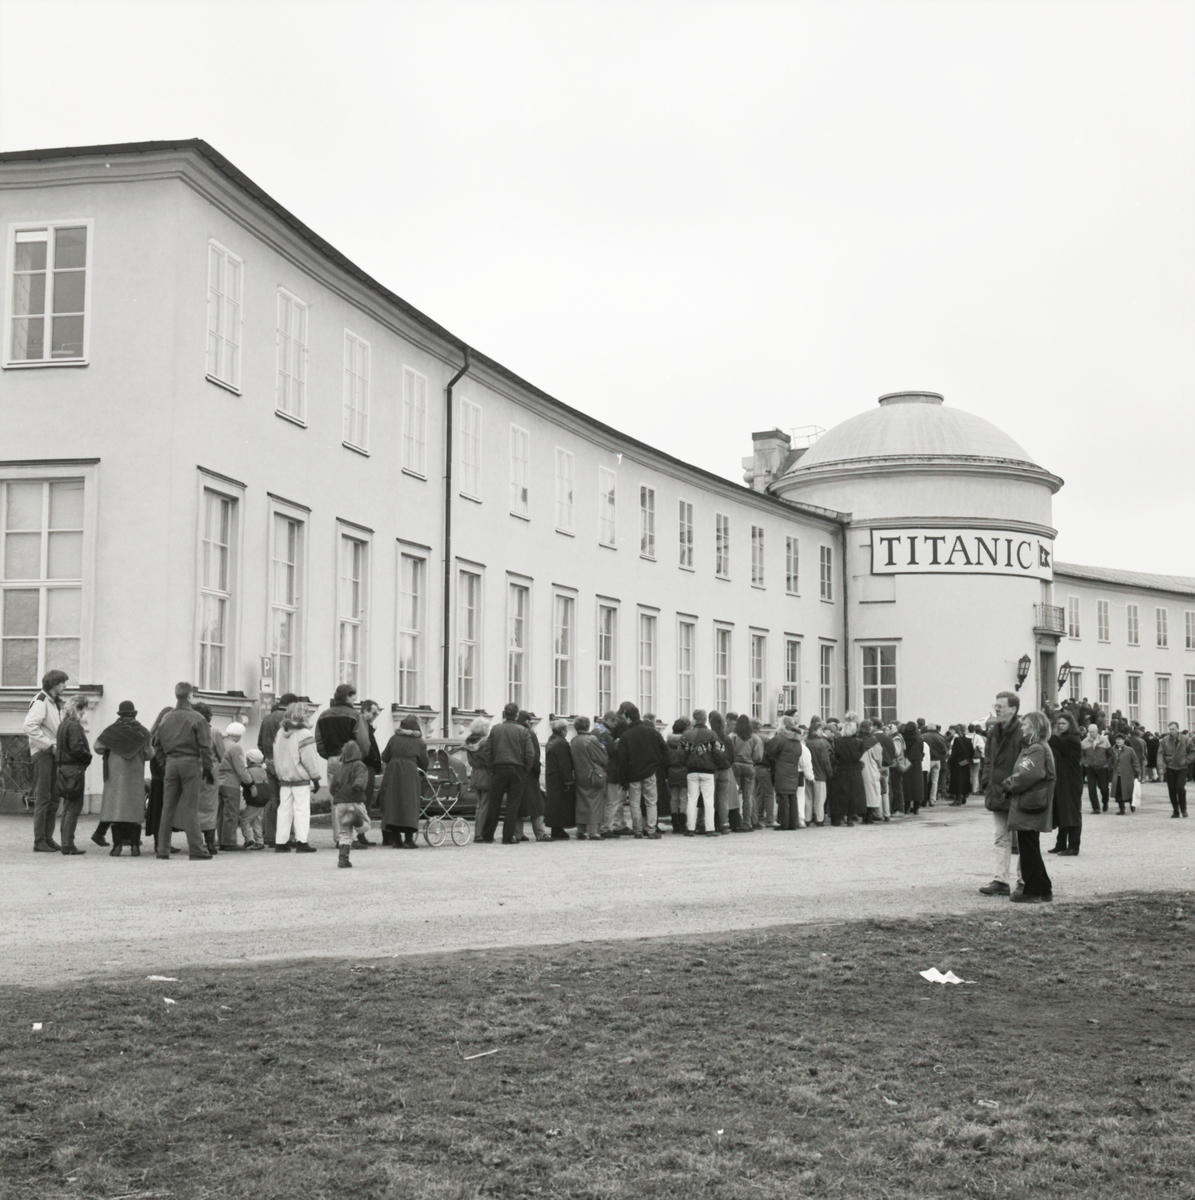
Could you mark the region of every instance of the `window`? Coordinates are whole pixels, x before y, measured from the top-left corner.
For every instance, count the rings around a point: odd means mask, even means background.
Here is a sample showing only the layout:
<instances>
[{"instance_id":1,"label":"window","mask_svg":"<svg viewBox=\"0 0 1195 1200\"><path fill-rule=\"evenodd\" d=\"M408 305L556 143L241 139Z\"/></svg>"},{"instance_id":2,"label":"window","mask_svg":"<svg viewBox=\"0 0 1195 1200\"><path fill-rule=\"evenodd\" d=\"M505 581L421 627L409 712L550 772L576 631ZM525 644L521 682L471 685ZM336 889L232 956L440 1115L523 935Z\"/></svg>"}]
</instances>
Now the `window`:
<instances>
[{"instance_id":1,"label":"window","mask_svg":"<svg viewBox=\"0 0 1195 1200\"><path fill-rule=\"evenodd\" d=\"M641 556L650 559L654 560L656 556L655 503L655 493L653 489L641 485L640 492Z\"/></svg>"},{"instance_id":2,"label":"window","mask_svg":"<svg viewBox=\"0 0 1195 1200\"><path fill-rule=\"evenodd\" d=\"M1112 699L1112 678L1111 673L1099 672L1097 676L1097 702L1106 714L1110 714Z\"/></svg>"},{"instance_id":3,"label":"window","mask_svg":"<svg viewBox=\"0 0 1195 1200\"><path fill-rule=\"evenodd\" d=\"M794 638L785 638L785 655L784 686L781 693L780 704L781 710L793 709L800 710L801 641Z\"/></svg>"},{"instance_id":4,"label":"window","mask_svg":"<svg viewBox=\"0 0 1195 1200\"><path fill-rule=\"evenodd\" d=\"M1130 604L1126 606L1127 625L1127 641L1129 645L1139 645L1139 615L1138 606L1134 604Z\"/></svg>"},{"instance_id":5,"label":"window","mask_svg":"<svg viewBox=\"0 0 1195 1200\"><path fill-rule=\"evenodd\" d=\"M460 449L461 471L460 489L462 494L474 499L481 499L481 489L482 410L478 405L462 398L461 403L461 413Z\"/></svg>"},{"instance_id":6,"label":"window","mask_svg":"<svg viewBox=\"0 0 1195 1200\"><path fill-rule=\"evenodd\" d=\"M564 532L572 533L574 528L574 489L575 465L574 454L558 447L555 453L555 524L557 529Z\"/></svg>"},{"instance_id":7,"label":"window","mask_svg":"<svg viewBox=\"0 0 1195 1200\"><path fill-rule=\"evenodd\" d=\"M617 625L617 608L599 604L598 617L597 691L597 710L600 715L612 710L616 683Z\"/></svg>"},{"instance_id":8,"label":"window","mask_svg":"<svg viewBox=\"0 0 1195 1200\"><path fill-rule=\"evenodd\" d=\"M426 377L405 366L403 372L403 426L402 465L403 469L421 477L426 477L427 417L427 381Z\"/></svg>"},{"instance_id":9,"label":"window","mask_svg":"<svg viewBox=\"0 0 1195 1200\"><path fill-rule=\"evenodd\" d=\"M1068 680L1069 691L1068 694L1071 700L1078 701L1083 698L1083 674L1081 670L1072 668Z\"/></svg>"},{"instance_id":10,"label":"window","mask_svg":"<svg viewBox=\"0 0 1195 1200\"><path fill-rule=\"evenodd\" d=\"M403 706L414 707L424 703L422 680L426 590L426 559L416 555L400 553L399 570L397 702Z\"/></svg>"},{"instance_id":11,"label":"window","mask_svg":"<svg viewBox=\"0 0 1195 1200\"><path fill-rule=\"evenodd\" d=\"M653 614L639 613L638 666L638 706L641 714L655 713L656 707L657 617Z\"/></svg>"},{"instance_id":12,"label":"window","mask_svg":"<svg viewBox=\"0 0 1195 1200\"><path fill-rule=\"evenodd\" d=\"M198 688L202 691L226 691L226 661L229 655L232 612L233 571L232 556L236 500L213 490L204 488L202 505Z\"/></svg>"},{"instance_id":13,"label":"window","mask_svg":"<svg viewBox=\"0 0 1195 1200\"><path fill-rule=\"evenodd\" d=\"M692 503L681 500L679 504L679 566L683 569L693 570L693 544L694 540L693 519L693 508Z\"/></svg>"},{"instance_id":14,"label":"window","mask_svg":"<svg viewBox=\"0 0 1195 1200\"><path fill-rule=\"evenodd\" d=\"M526 668L529 589L526 585L510 582L508 589L507 632L507 677L506 702L517 704L522 710L527 707Z\"/></svg>"},{"instance_id":15,"label":"window","mask_svg":"<svg viewBox=\"0 0 1195 1200\"><path fill-rule=\"evenodd\" d=\"M8 359L10 363L80 362L86 358L86 315L89 292L89 228L85 225L49 225L38 228L17 229L14 234Z\"/></svg>"},{"instance_id":16,"label":"window","mask_svg":"<svg viewBox=\"0 0 1195 1200\"><path fill-rule=\"evenodd\" d=\"M1109 602L1105 600L1097 600L1097 637L1100 642L1110 642L1110 623Z\"/></svg>"},{"instance_id":17,"label":"window","mask_svg":"<svg viewBox=\"0 0 1195 1200\"><path fill-rule=\"evenodd\" d=\"M368 451L368 435L370 344L347 330L344 335L343 440L345 444L363 451Z\"/></svg>"},{"instance_id":18,"label":"window","mask_svg":"<svg viewBox=\"0 0 1195 1200\"><path fill-rule=\"evenodd\" d=\"M728 578L730 571L730 533L729 516L722 514L715 514L715 574L721 578Z\"/></svg>"},{"instance_id":19,"label":"window","mask_svg":"<svg viewBox=\"0 0 1195 1200\"><path fill-rule=\"evenodd\" d=\"M1156 706L1157 720L1156 729L1164 734L1169 721L1170 703L1170 676L1156 676Z\"/></svg>"},{"instance_id":20,"label":"window","mask_svg":"<svg viewBox=\"0 0 1195 1200\"><path fill-rule=\"evenodd\" d=\"M573 714L574 640L575 632L575 601L572 596L557 594L554 599L554 670L553 715L566 716Z\"/></svg>"},{"instance_id":21,"label":"window","mask_svg":"<svg viewBox=\"0 0 1195 1200\"><path fill-rule=\"evenodd\" d=\"M1137 722L1140 718L1140 707L1141 675L1129 674L1127 678L1127 716L1130 721Z\"/></svg>"},{"instance_id":22,"label":"window","mask_svg":"<svg viewBox=\"0 0 1195 1200\"><path fill-rule=\"evenodd\" d=\"M766 662L766 636L762 634L752 633L750 643L750 717L763 721L766 701L766 682L765 678Z\"/></svg>"},{"instance_id":23,"label":"window","mask_svg":"<svg viewBox=\"0 0 1195 1200\"><path fill-rule=\"evenodd\" d=\"M510 428L510 512L521 517L529 517L529 487L530 465L529 432L512 424Z\"/></svg>"},{"instance_id":24,"label":"window","mask_svg":"<svg viewBox=\"0 0 1195 1200\"><path fill-rule=\"evenodd\" d=\"M368 542L341 532L339 547L338 626L338 656L337 683L350 683L360 689L364 686L363 671L365 645L368 554Z\"/></svg>"},{"instance_id":25,"label":"window","mask_svg":"<svg viewBox=\"0 0 1195 1200\"><path fill-rule=\"evenodd\" d=\"M764 528L752 525L751 532L751 585L761 588L765 586L764 563Z\"/></svg>"},{"instance_id":26,"label":"window","mask_svg":"<svg viewBox=\"0 0 1195 1200\"><path fill-rule=\"evenodd\" d=\"M464 711L475 711L480 707L479 698L481 576L474 571L462 569L458 574L457 633L457 709Z\"/></svg>"},{"instance_id":27,"label":"window","mask_svg":"<svg viewBox=\"0 0 1195 1200\"><path fill-rule=\"evenodd\" d=\"M606 468L599 468L599 539L602 545L614 546L616 531L616 475L614 471Z\"/></svg>"},{"instance_id":28,"label":"window","mask_svg":"<svg viewBox=\"0 0 1195 1200\"><path fill-rule=\"evenodd\" d=\"M819 667L819 695L820 715L823 720L829 720L833 713L833 666L834 648L830 645L822 644L819 648L820 652Z\"/></svg>"},{"instance_id":29,"label":"window","mask_svg":"<svg viewBox=\"0 0 1195 1200\"><path fill-rule=\"evenodd\" d=\"M831 547L823 545L820 548L820 599L827 601L833 601L833 551Z\"/></svg>"},{"instance_id":30,"label":"window","mask_svg":"<svg viewBox=\"0 0 1195 1200\"><path fill-rule=\"evenodd\" d=\"M729 709L731 702L731 671L732 629L724 627L715 627L714 666L715 703L714 707L724 715Z\"/></svg>"},{"instance_id":31,"label":"window","mask_svg":"<svg viewBox=\"0 0 1195 1200\"><path fill-rule=\"evenodd\" d=\"M689 715L693 709L693 659L695 635L695 623L683 619L678 621L677 632L677 710L680 715Z\"/></svg>"},{"instance_id":32,"label":"window","mask_svg":"<svg viewBox=\"0 0 1195 1200\"><path fill-rule=\"evenodd\" d=\"M308 305L280 287L277 297L276 358L276 410L301 423L306 423L306 398Z\"/></svg>"},{"instance_id":33,"label":"window","mask_svg":"<svg viewBox=\"0 0 1195 1200\"><path fill-rule=\"evenodd\" d=\"M897 647L893 645L863 646L862 651L863 694L864 718L888 724L897 720L897 689L896 666Z\"/></svg>"},{"instance_id":34,"label":"window","mask_svg":"<svg viewBox=\"0 0 1195 1200\"><path fill-rule=\"evenodd\" d=\"M1156 633L1156 646L1159 648L1168 648L1168 610L1164 608L1159 607L1155 609Z\"/></svg>"},{"instance_id":35,"label":"window","mask_svg":"<svg viewBox=\"0 0 1195 1200\"><path fill-rule=\"evenodd\" d=\"M0 550L0 643L0 685L10 687L37 687L44 672L57 667L78 681L81 647L84 489L81 478L49 481L33 480L10 481L0 486L0 527L5 532Z\"/></svg>"},{"instance_id":36,"label":"window","mask_svg":"<svg viewBox=\"0 0 1195 1200\"><path fill-rule=\"evenodd\" d=\"M1188 650L1195 650L1195 611L1189 610L1185 612L1185 648Z\"/></svg>"},{"instance_id":37,"label":"window","mask_svg":"<svg viewBox=\"0 0 1195 1200\"><path fill-rule=\"evenodd\" d=\"M1185 679L1186 717L1185 728L1189 731L1195 729L1195 679L1189 678Z\"/></svg>"},{"instance_id":38,"label":"window","mask_svg":"<svg viewBox=\"0 0 1195 1200\"><path fill-rule=\"evenodd\" d=\"M1068 637L1074 639L1080 638L1080 602L1078 597L1070 596L1067 602L1067 627Z\"/></svg>"},{"instance_id":39,"label":"window","mask_svg":"<svg viewBox=\"0 0 1195 1200\"><path fill-rule=\"evenodd\" d=\"M208 260L207 344L206 371L208 377L235 390L240 389L240 356L243 261L215 241L210 241Z\"/></svg>"},{"instance_id":40,"label":"window","mask_svg":"<svg viewBox=\"0 0 1195 1200\"><path fill-rule=\"evenodd\" d=\"M786 537L786 593L792 595L797 595L799 591L799 539L792 537Z\"/></svg>"},{"instance_id":41,"label":"window","mask_svg":"<svg viewBox=\"0 0 1195 1200\"><path fill-rule=\"evenodd\" d=\"M272 531L270 594L270 631L275 695L298 691L297 653L300 633L300 611L304 522L296 517L276 511L272 514Z\"/></svg>"}]
</instances>

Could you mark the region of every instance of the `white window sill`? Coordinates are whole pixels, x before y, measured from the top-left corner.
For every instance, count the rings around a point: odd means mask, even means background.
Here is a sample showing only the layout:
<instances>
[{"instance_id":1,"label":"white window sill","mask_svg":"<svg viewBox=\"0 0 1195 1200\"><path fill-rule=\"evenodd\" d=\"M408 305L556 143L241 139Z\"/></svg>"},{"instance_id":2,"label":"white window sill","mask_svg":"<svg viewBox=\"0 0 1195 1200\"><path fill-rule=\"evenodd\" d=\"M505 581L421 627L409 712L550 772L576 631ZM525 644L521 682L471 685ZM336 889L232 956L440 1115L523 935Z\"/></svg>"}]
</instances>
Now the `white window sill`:
<instances>
[{"instance_id":1,"label":"white window sill","mask_svg":"<svg viewBox=\"0 0 1195 1200\"><path fill-rule=\"evenodd\" d=\"M370 455L369 451L346 441L342 441L342 446L352 451L365 457L369 457Z\"/></svg>"},{"instance_id":2,"label":"white window sill","mask_svg":"<svg viewBox=\"0 0 1195 1200\"><path fill-rule=\"evenodd\" d=\"M275 415L282 419L305 429L308 427L306 420L280 409L275 409Z\"/></svg>"},{"instance_id":3,"label":"white window sill","mask_svg":"<svg viewBox=\"0 0 1195 1200\"><path fill-rule=\"evenodd\" d=\"M426 475L410 468L403 467L401 470L403 474L422 481L426 482Z\"/></svg>"},{"instance_id":4,"label":"white window sill","mask_svg":"<svg viewBox=\"0 0 1195 1200\"><path fill-rule=\"evenodd\" d=\"M722 581L730 582L730 576L726 574L716 574L715 579Z\"/></svg>"},{"instance_id":5,"label":"white window sill","mask_svg":"<svg viewBox=\"0 0 1195 1200\"><path fill-rule=\"evenodd\" d=\"M614 550L618 549L615 543L599 542L600 547Z\"/></svg>"},{"instance_id":6,"label":"white window sill","mask_svg":"<svg viewBox=\"0 0 1195 1200\"><path fill-rule=\"evenodd\" d=\"M766 585L762 584L756 584L754 583L750 586L755 590L766 591Z\"/></svg>"},{"instance_id":7,"label":"white window sill","mask_svg":"<svg viewBox=\"0 0 1195 1200\"><path fill-rule=\"evenodd\" d=\"M827 604L831 604L831 605L835 603L832 597L820 597L820 602Z\"/></svg>"},{"instance_id":8,"label":"white window sill","mask_svg":"<svg viewBox=\"0 0 1195 1200\"><path fill-rule=\"evenodd\" d=\"M463 492L459 492L458 494L461 499L464 499L477 504L482 504L482 499L478 496Z\"/></svg>"},{"instance_id":9,"label":"white window sill","mask_svg":"<svg viewBox=\"0 0 1195 1200\"><path fill-rule=\"evenodd\" d=\"M234 385L208 373L205 377L207 381L215 385L220 388L230 392L235 395L239 396L243 395L240 389Z\"/></svg>"},{"instance_id":10,"label":"white window sill","mask_svg":"<svg viewBox=\"0 0 1195 1200\"><path fill-rule=\"evenodd\" d=\"M81 358L82 359L21 360L6 362L4 365L5 369L36 369L54 367L84 367L89 365L89 359Z\"/></svg>"},{"instance_id":11,"label":"white window sill","mask_svg":"<svg viewBox=\"0 0 1195 1200\"><path fill-rule=\"evenodd\" d=\"M800 593L793 591L786 591L786 596L793 598L800 598Z\"/></svg>"},{"instance_id":12,"label":"white window sill","mask_svg":"<svg viewBox=\"0 0 1195 1200\"><path fill-rule=\"evenodd\" d=\"M508 514L515 518L529 523L530 519L529 514L524 514L512 511Z\"/></svg>"},{"instance_id":13,"label":"white window sill","mask_svg":"<svg viewBox=\"0 0 1195 1200\"><path fill-rule=\"evenodd\" d=\"M641 560L652 562L658 561L655 555L642 553L640 555Z\"/></svg>"},{"instance_id":14,"label":"white window sill","mask_svg":"<svg viewBox=\"0 0 1195 1200\"><path fill-rule=\"evenodd\" d=\"M575 537L575 533L571 530L565 529L560 527L556 527L555 532L564 536L571 537Z\"/></svg>"},{"instance_id":15,"label":"white window sill","mask_svg":"<svg viewBox=\"0 0 1195 1200\"><path fill-rule=\"evenodd\" d=\"M678 564L678 569L690 573L695 573L695 567Z\"/></svg>"}]
</instances>

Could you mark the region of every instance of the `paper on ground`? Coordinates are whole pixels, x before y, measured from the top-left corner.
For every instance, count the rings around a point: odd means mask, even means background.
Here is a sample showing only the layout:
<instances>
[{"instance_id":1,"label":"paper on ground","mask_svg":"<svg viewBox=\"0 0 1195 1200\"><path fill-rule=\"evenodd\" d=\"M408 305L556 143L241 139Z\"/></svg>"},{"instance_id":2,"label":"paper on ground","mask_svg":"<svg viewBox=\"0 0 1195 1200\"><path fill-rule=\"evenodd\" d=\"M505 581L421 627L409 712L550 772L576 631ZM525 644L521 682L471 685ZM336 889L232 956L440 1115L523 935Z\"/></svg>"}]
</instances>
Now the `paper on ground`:
<instances>
[{"instance_id":1,"label":"paper on ground","mask_svg":"<svg viewBox=\"0 0 1195 1200\"><path fill-rule=\"evenodd\" d=\"M180 980L174 977L168 977L160 975L151 975L146 977L148 981L169 982L179 982Z\"/></svg>"},{"instance_id":2,"label":"paper on ground","mask_svg":"<svg viewBox=\"0 0 1195 1200\"><path fill-rule=\"evenodd\" d=\"M940 983L961 984L967 982L956 975L952 970L942 974L935 966L920 972L920 976L930 982Z\"/></svg>"},{"instance_id":3,"label":"paper on ground","mask_svg":"<svg viewBox=\"0 0 1195 1200\"><path fill-rule=\"evenodd\" d=\"M43 1026L41 1022L36 1022L32 1024L32 1031L36 1032L42 1030Z\"/></svg>"}]
</instances>

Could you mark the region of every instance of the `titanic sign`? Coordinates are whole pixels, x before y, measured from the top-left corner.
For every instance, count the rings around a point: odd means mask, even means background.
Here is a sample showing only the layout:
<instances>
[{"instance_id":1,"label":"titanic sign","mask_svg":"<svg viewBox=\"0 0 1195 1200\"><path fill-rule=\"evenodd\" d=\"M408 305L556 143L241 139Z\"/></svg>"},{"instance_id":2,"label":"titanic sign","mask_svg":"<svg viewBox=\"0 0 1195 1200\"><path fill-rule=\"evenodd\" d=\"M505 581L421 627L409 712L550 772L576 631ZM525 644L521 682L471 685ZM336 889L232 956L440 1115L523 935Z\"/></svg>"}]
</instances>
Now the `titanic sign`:
<instances>
[{"instance_id":1,"label":"titanic sign","mask_svg":"<svg viewBox=\"0 0 1195 1200\"><path fill-rule=\"evenodd\" d=\"M939 527L871 529L871 574L876 575L914 574L954 575L973 574L1030 577L1052 582L1052 541L1041 536L1006 530Z\"/></svg>"}]
</instances>

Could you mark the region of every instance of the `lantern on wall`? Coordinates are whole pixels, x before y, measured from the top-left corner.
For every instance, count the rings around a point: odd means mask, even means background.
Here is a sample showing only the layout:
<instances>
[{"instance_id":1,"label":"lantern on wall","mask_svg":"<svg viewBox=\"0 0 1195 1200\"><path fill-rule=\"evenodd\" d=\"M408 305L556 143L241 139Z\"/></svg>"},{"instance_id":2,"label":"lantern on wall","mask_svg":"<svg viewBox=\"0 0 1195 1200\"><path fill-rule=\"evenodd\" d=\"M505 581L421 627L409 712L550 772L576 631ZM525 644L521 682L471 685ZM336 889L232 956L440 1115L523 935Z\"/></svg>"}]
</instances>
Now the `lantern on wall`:
<instances>
[{"instance_id":1,"label":"lantern on wall","mask_svg":"<svg viewBox=\"0 0 1195 1200\"><path fill-rule=\"evenodd\" d=\"M1058 678L1058 688L1061 691L1070 675L1072 668L1068 660L1060 666Z\"/></svg>"},{"instance_id":2,"label":"lantern on wall","mask_svg":"<svg viewBox=\"0 0 1195 1200\"><path fill-rule=\"evenodd\" d=\"M1017 664L1017 675L1016 690L1019 691L1029 674L1032 663L1029 655L1025 654L1019 660Z\"/></svg>"}]
</instances>

